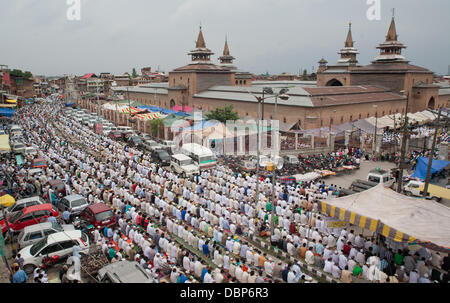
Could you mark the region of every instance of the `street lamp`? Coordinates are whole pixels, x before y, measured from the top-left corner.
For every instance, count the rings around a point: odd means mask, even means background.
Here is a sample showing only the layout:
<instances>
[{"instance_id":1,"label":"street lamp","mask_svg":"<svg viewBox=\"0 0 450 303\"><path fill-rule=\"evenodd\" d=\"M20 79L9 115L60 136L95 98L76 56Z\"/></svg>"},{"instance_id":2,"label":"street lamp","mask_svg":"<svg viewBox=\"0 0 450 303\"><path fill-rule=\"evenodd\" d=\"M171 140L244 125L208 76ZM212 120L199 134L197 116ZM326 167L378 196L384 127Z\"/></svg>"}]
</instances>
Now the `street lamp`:
<instances>
[{"instance_id":1,"label":"street lamp","mask_svg":"<svg viewBox=\"0 0 450 303\"><path fill-rule=\"evenodd\" d=\"M272 182L272 189L271 222L271 237L274 233L274 219L275 199L275 195L276 175L276 171L277 169L281 169L283 167L283 163L281 158L274 155L272 161L273 165ZM277 118L277 101L278 97L283 100L289 100L289 96L285 93L289 92L287 88L282 88L277 95L276 93L275 96L274 119L276 122ZM278 140L279 136L279 129L276 129L277 135L276 137ZM274 145L276 140L272 140L272 145ZM281 161L277 163L276 159L277 160L281 160ZM277 140L276 144L280 143Z\"/></svg>"},{"instance_id":2,"label":"street lamp","mask_svg":"<svg viewBox=\"0 0 450 303\"><path fill-rule=\"evenodd\" d=\"M376 116L375 114L376 119L374 135L374 137L372 149L374 154L376 153L377 134L377 111L378 113L377 109L378 105L373 105L373 106L376 110Z\"/></svg>"}]
</instances>

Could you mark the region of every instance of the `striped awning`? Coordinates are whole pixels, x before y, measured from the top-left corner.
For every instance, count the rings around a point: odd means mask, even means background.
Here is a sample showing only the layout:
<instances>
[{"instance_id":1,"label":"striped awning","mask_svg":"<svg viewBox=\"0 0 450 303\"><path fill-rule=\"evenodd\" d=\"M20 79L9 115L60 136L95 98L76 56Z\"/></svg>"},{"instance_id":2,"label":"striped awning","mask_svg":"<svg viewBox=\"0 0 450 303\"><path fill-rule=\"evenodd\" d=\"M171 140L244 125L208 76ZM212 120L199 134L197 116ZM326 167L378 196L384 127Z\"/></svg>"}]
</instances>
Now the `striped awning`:
<instances>
[{"instance_id":1,"label":"striped awning","mask_svg":"<svg viewBox=\"0 0 450 303\"><path fill-rule=\"evenodd\" d=\"M145 120L162 119L164 118L168 115L164 115L160 113L154 113L137 114L133 116L135 117L142 120ZM119 109L120 112L125 113L132 113L130 114L137 113L142 111L144 110L133 107L126 106Z\"/></svg>"},{"instance_id":2,"label":"striped awning","mask_svg":"<svg viewBox=\"0 0 450 303\"><path fill-rule=\"evenodd\" d=\"M331 205L323 201L319 201L320 205L321 212L331 217L339 218L337 219L348 222L353 225L361 227L383 235L384 237L392 239L397 242L406 242L408 243L416 241L417 239L385 224L379 220L375 219L365 216L359 214L348 210Z\"/></svg>"}]
</instances>

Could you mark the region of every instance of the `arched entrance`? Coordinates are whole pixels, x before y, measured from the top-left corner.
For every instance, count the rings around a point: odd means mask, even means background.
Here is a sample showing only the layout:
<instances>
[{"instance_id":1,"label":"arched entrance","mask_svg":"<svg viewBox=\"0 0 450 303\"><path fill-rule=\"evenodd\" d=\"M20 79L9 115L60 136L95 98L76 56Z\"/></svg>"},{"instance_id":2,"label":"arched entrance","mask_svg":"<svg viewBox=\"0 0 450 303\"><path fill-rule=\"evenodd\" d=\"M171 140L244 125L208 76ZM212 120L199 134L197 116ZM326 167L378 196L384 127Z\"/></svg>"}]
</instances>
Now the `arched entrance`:
<instances>
[{"instance_id":1,"label":"arched entrance","mask_svg":"<svg viewBox=\"0 0 450 303\"><path fill-rule=\"evenodd\" d=\"M342 82L340 82L340 81L336 79L331 79L333 80L329 80L326 84L326 86L343 86Z\"/></svg>"},{"instance_id":2,"label":"arched entrance","mask_svg":"<svg viewBox=\"0 0 450 303\"><path fill-rule=\"evenodd\" d=\"M176 105L174 100L172 98L170 101L170 109L171 109Z\"/></svg>"},{"instance_id":3,"label":"arched entrance","mask_svg":"<svg viewBox=\"0 0 450 303\"><path fill-rule=\"evenodd\" d=\"M428 103L428 104L427 108L434 109L435 105L435 101L434 97L431 97Z\"/></svg>"}]
</instances>

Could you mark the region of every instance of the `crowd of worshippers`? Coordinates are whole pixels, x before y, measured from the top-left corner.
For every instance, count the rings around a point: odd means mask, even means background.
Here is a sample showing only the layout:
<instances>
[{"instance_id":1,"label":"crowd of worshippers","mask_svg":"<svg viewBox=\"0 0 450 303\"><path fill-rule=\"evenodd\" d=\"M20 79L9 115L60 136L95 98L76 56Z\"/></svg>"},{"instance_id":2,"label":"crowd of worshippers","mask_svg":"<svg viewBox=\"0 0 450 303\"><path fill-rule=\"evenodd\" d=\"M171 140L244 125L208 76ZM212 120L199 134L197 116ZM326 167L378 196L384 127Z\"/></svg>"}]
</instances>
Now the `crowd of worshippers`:
<instances>
[{"instance_id":1,"label":"crowd of worshippers","mask_svg":"<svg viewBox=\"0 0 450 303\"><path fill-rule=\"evenodd\" d=\"M36 144L49 167L40 176L26 178L26 166L16 170L13 159L1 167L13 173L17 189L33 184L37 193L52 201L55 195L47 181L54 179L64 180L67 195L77 193L87 197L88 203L107 203L115 209L118 225L93 233L94 241L112 263L122 259L136 260L147 269L156 282L217 282L310 282L314 280L301 270L300 262L304 262L344 282L362 280L376 282L416 282L447 281L448 257L421 247L417 252L411 254L405 250L396 251L373 239L353 232L330 230L326 224L326 216L318 212L318 199L328 199L337 189L322 182L307 182L300 185L275 185L276 199L274 222L276 227L272 236L270 230L272 204L269 199L273 187L269 179L260 180L259 200L255 202L257 181L255 176L238 174L223 166L217 165L215 169L189 178L183 178L153 163L146 154L93 132L80 124L57 113L54 105L29 105L17 111L14 119L24 126L27 143ZM297 261L283 262L246 240L249 235L256 235L285 251ZM63 131L63 136L57 133L55 127ZM72 144L70 140L77 140L82 144ZM93 154L103 155L96 159Z\"/></svg>"}]
</instances>

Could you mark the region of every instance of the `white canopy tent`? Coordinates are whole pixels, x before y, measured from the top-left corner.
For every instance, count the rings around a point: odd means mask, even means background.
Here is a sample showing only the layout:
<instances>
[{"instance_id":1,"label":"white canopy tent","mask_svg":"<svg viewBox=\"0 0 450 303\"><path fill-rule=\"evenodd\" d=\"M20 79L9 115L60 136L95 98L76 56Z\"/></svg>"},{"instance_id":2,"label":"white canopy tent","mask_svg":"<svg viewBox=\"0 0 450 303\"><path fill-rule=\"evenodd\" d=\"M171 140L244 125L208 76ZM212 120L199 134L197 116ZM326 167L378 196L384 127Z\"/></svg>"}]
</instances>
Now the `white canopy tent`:
<instances>
[{"instance_id":1,"label":"white canopy tent","mask_svg":"<svg viewBox=\"0 0 450 303\"><path fill-rule=\"evenodd\" d=\"M450 208L442 205L434 201L415 198L405 196L381 185L377 186L359 193L339 198L321 201L321 211L333 217L339 216L340 219L361 227L369 229L397 242L412 242L417 241L417 243L431 249L438 250L448 253L450 252Z\"/></svg>"}]
</instances>

